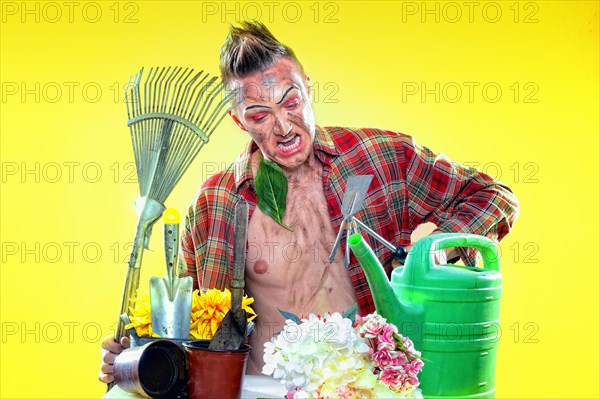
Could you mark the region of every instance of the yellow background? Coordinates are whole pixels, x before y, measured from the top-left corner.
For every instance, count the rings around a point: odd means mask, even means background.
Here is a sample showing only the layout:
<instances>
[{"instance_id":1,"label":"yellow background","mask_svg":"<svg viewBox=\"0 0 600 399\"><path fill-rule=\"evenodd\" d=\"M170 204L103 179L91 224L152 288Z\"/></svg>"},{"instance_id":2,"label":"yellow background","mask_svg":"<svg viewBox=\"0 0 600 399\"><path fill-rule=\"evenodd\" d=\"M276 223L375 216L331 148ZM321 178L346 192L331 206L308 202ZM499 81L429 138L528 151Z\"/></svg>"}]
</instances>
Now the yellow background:
<instances>
[{"instance_id":1,"label":"yellow background","mask_svg":"<svg viewBox=\"0 0 600 399\"><path fill-rule=\"evenodd\" d=\"M218 73L218 52L231 21L259 16L279 38L293 47L315 83L315 110L318 124L379 127L413 134L419 142L460 162L470 162L512 186L521 203L521 214L511 234L501 243L503 272L502 327L497 368L497 398L599 398L598 382L598 265L598 120L598 1L479 2L369 2L251 2L163 2L157 1L52 3L7 1L2 2L1 45L1 142L2 180L1 207L1 398L93 398L102 396L105 387L97 381L100 337L109 334L117 316L128 254L127 245L133 238L135 219L132 203L139 193L131 164L133 157L121 92L126 79L141 66L166 65L194 66ZM184 212L199 185L209 174L235 159L247 137L226 119L165 204ZM164 274L160 223L152 239L153 252L146 252L141 281Z\"/></svg>"}]
</instances>

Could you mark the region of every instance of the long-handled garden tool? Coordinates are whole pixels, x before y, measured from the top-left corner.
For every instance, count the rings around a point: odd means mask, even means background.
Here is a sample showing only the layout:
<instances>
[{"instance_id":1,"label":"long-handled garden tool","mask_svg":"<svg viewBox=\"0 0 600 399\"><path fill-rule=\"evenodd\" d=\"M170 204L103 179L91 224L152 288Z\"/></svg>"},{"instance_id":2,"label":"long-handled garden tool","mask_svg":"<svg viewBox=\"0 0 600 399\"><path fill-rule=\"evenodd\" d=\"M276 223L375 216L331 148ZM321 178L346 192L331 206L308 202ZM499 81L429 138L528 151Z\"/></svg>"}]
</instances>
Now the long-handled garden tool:
<instances>
[{"instance_id":1,"label":"long-handled garden tool","mask_svg":"<svg viewBox=\"0 0 600 399\"><path fill-rule=\"evenodd\" d=\"M168 208L164 214L164 233L165 255L167 274L166 278L150 277L150 298L152 321L152 331L164 338L189 339L192 300L193 280L192 276L178 277L175 272L176 268L179 244L179 214L175 208Z\"/></svg>"},{"instance_id":2,"label":"long-handled garden tool","mask_svg":"<svg viewBox=\"0 0 600 399\"><path fill-rule=\"evenodd\" d=\"M223 85L216 77L212 77L202 71L195 73L193 69L178 67L152 67L143 80L143 68L128 82L125 91L128 119L134 152L140 192L140 197L135 203L138 216L137 226L127 272L119 315L125 313L129 314L129 302L139 285L141 262L144 248L148 246L152 225L158 220L165 209L163 204L204 144L208 143L210 137L226 114L228 104L235 93L224 94ZM114 340L118 342L125 334L124 325L119 317Z\"/></svg>"},{"instance_id":3,"label":"long-handled garden tool","mask_svg":"<svg viewBox=\"0 0 600 399\"><path fill-rule=\"evenodd\" d=\"M243 294L245 283L244 277L246 253L246 246L248 222L248 204L244 201L236 203L235 212L234 253L233 275L231 287L231 304L230 309L223 319L209 345L209 349L232 350L237 350L242 348L244 344L247 331L247 316L246 312L242 307Z\"/></svg>"}]
</instances>

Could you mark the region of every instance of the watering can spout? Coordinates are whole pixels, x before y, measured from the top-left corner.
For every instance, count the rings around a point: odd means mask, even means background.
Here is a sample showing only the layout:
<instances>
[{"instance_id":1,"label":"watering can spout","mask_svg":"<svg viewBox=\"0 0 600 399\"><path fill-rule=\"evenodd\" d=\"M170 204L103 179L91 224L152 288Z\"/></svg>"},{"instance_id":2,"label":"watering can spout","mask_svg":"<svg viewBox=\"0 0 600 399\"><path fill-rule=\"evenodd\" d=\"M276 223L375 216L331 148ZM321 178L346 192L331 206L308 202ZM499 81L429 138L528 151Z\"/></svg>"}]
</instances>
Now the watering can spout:
<instances>
[{"instance_id":1,"label":"watering can spout","mask_svg":"<svg viewBox=\"0 0 600 399\"><path fill-rule=\"evenodd\" d=\"M408 333L415 344L416 347L420 341L420 330L423 311L421 306L416 304L405 304L401 302L394 292L383 267L368 244L364 240L360 234L353 234L349 239L349 246L363 269L365 273L373 298L376 310L379 314L398 327L401 333L405 334Z\"/></svg>"}]
</instances>

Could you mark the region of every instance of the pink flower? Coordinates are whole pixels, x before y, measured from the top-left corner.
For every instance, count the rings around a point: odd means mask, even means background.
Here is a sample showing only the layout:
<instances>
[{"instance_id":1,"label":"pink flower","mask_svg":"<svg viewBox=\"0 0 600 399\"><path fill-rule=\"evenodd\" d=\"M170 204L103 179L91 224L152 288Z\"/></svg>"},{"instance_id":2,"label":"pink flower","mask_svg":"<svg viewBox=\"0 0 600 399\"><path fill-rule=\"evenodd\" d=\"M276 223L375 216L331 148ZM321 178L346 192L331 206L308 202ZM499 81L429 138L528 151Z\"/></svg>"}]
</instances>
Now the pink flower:
<instances>
[{"instance_id":1,"label":"pink flower","mask_svg":"<svg viewBox=\"0 0 600 399\"><path fill-rule=\"evenodd\" d=\"M357 314L355 317L355 321L354 326L355 327L359 325L364 323L364 317L360 315Z\"/></svg>"},{"instance_id":2,"label":"pink flower","mask_svg":"<svg viewBox=\"0 0 600 399\"><path fill-rule=\"evenodd\" d=\"M409 338L402 336L402 343L408 352L414 352L415 350L413 343Z\"/></svg>"},{"instance_id":3,"label":"pink flower","mask_svg":"<svg viewBox=\"0 0 600 399\"><path fill-rule=\"evenodd\" d=\"M307 392L302 390L302 389L297 388L296 390L288 391L289 392L285 395L285 399L304 399L308 397L308 396Z\"/></svg>"},{"instance_id":4,"label":"pink flower","mask_svg":"<svg viewBox=\"0 0 600 399\"><path fill-rule=\"evenodd\" d=\"M394 361L394 354L386 347L384 347L374 353L373 358L374 362L377 367L384 368L388 366L388 365L392 365Z\"/></svg>"},{"instance_id":5,"label":"pink flower","mask_svg":"<svg viewBox=\"0 0 600 399\"><path fill-rule=\"evenodd\" d=\"M416 377L418 373L422 370L424 364L422 360L417 358L413 358L410 362L403 365L404 369L406 372L408 374Z\"/></svg>"},{"instance_id":6,"label":"pink flower","mask_svg":"<svg viewBox=\"0 0 600 399\"><path fill-rule=\"evenodd\" d=\"M408 363L408 359L405 353L400 351L396 352L395 353L395 354L392 364L394 367L404 367L405 364Z\"/></svg>"},{"instance_id":7,"label":"pink flower","mask_svg":"<svg viewBox=\"0 0 600 399\"><path fill-rule=\"evenodd\" d=\"M417 386L419 383L417 376L409 375L407 376L406 376L404 385Z\"/></svg>"},{"instance_id":8,"label":"pink flower","mask_svg":"<svg viewBox=\"0 0 600 399\"><path fill-rule=\"evenodd\" d=\"M391 350L396 349L397 345L396 341L394 338L394 333L397 333L398 331L396 326L392 324L385 324L382 328L377 338L379 342L378 345L378 349L384 346Z\"/></svg>"},{"instance_id":9,"label":"pink flower","mask_svg":"<svg viewBox=\"0 0 600 399\"><path fill-rule=\"evenodd\" d=\"M381 382L387 385L391 388L399 388L403 385L404 371L401 367L388 367L381 372L380 378Z\"/></svg>"},{"instance_id":10,"label":"pink flower","mask_svg":"<svg viewBox=\"0 0 600 399\"><path fill-rule=\"evenodd\" d=\"M366 321L364 325L362 325L361 330L361 336L368 338L375 338L379 334L380 334L383 329L385 324L375 318L373 318Z\"/></svg>"}]
</instances>

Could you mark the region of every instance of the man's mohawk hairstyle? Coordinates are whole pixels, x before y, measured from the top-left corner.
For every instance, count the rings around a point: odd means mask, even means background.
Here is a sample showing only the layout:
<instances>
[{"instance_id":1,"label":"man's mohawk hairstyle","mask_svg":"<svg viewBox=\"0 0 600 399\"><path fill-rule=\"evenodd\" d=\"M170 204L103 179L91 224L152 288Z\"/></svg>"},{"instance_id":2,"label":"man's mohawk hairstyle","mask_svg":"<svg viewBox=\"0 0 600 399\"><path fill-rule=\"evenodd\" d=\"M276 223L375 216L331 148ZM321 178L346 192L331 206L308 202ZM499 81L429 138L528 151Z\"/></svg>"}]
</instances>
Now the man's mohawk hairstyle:
<instances>
[{"instance_id":1,"label":"man's mohawk hairstyle","mask_svg":"<svg viewBox=\"0 0 600 399\"><path fill-rule=\"evenodd\" d=\"M280 59L286 57L296 62L298 66L302 69L301 65L298 61L292 49L276 39L264 24L258 21L242 21L238 26L230 25L230 31L221 49L220 60L220 68L223 82L228 83L233 78L242 78L262 70L268 69Z\"/></svg>"}]
</instances>

